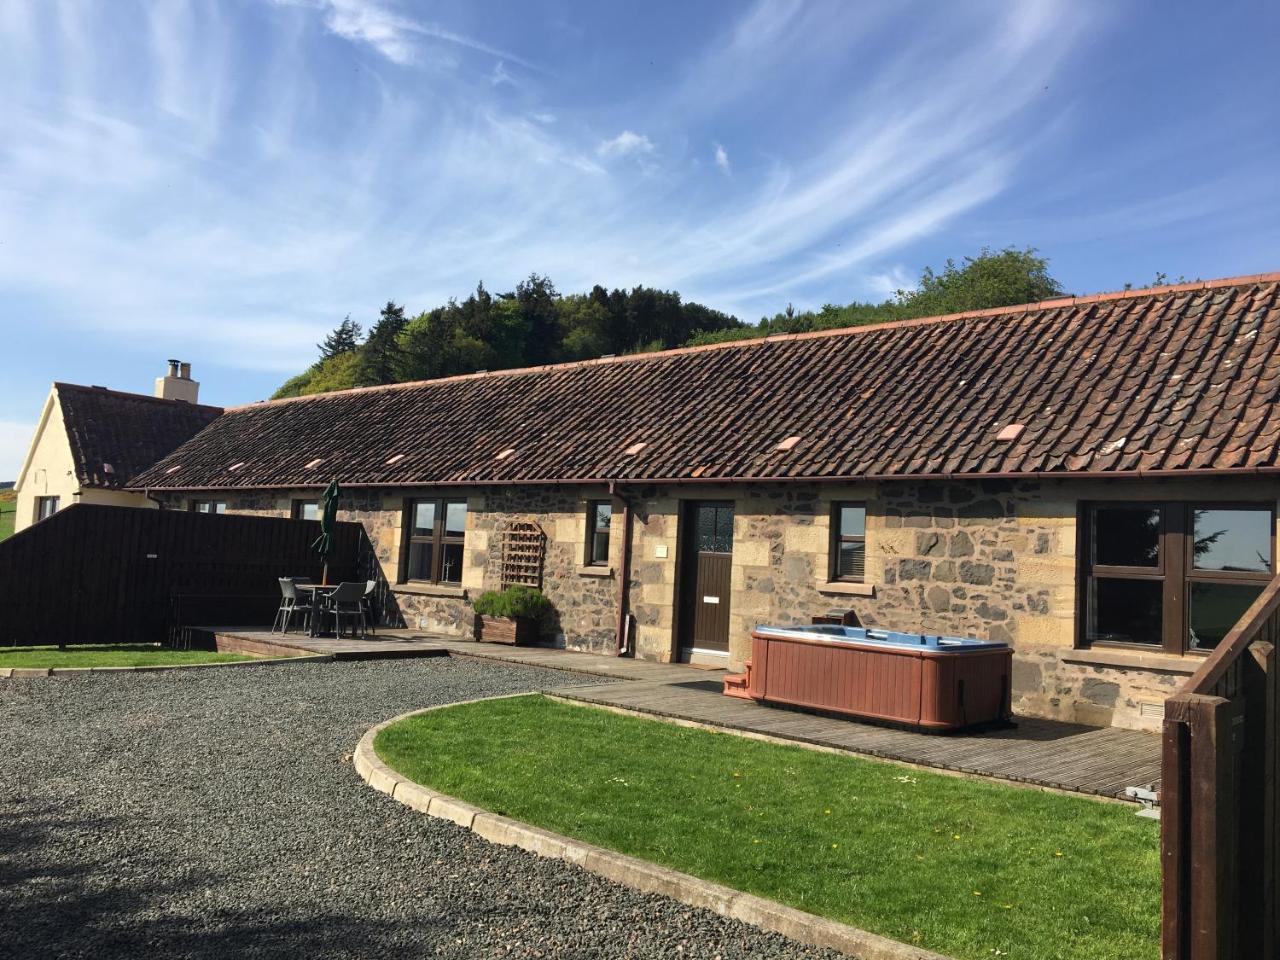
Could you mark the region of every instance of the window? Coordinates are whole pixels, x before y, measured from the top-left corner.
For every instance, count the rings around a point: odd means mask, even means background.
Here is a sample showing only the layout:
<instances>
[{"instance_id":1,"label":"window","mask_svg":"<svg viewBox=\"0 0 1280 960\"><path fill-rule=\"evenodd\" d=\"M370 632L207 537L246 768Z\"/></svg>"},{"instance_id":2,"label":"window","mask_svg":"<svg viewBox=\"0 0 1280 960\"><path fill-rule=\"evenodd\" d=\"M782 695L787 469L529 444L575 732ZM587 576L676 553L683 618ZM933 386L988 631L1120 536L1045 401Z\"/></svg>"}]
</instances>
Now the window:
<instances>
[{"instance_id":1,"label":"window","mask_svg":"<svg viewBox=\"0 0 1280 960\"><path fill-rule=\"evenodd\" d=\"M312 520L318 520L321 518L320 511L320 502L317 500L295 500L292 502L291 515L293 519Z\"/></svg>"},{"instance_id":2,"label":"window","mask_svg":"<svg viewBox=\"0 0 1280 960\"><path fill-rule=\"evenodd\" d=\"M831 525L832 533L830 564L830 580L862 583L865 576L865 539L866 507L863 503L841 502L834 505Z\"/></svg>"},{"instance_id":3,"label":"window","mask_svg":"<svg viewBox=\"0 0 1280 960\"><path fill-rule=\"evenodd\" d=\"M191 512L217 514L225 514L227 505L225 501L201 500L193 500L191 503Z\"/></svg>"},{"instance_id":4,"label":"window","mask_svg":"<svg viewBox=\"0 0 1280 960\"><path fill-rule=\"evenodd\" d=\"M60 502L60 498L56 496L44 496L37 497L35 501L36 521L44 520L51 516L59 510Z\"/></svg>"},{"instance_id":5,"label":"window","mask_svg":"<svg viewBox=\"0 0 1280 960\"><path fill-rule=\"evenodd\" d=\"M609 548L612 505L607 501L590 501L587 508L587 523L586 564L592 566L603 566L609 563Z\"/></svg>"},{"instance_id":6,"label":"window","mask_svg":"<svg viewBox=\"0 0 1280 960\"><path fill-rule=\"evenodd\" d=\"M1178 654L1217 647L1274 574L1274 514L1270 505L1169 503L1110 503L1086 505L1083 515L1082 585L1083 589L1082 641L1144 646Z\"/></svg>"},{"instance_id":7,"label":"window","mask_svg":"<svg viewBox=\"0 0 1280 960\"><path fill-rule=\"evenodd\" d=\"M464 538L466 517L466 503L462 500L437 500L411 500L406 511L405 527L407 531L402 580L444 584L460 584L462 575Z\"/></svg>"}]
</instances>

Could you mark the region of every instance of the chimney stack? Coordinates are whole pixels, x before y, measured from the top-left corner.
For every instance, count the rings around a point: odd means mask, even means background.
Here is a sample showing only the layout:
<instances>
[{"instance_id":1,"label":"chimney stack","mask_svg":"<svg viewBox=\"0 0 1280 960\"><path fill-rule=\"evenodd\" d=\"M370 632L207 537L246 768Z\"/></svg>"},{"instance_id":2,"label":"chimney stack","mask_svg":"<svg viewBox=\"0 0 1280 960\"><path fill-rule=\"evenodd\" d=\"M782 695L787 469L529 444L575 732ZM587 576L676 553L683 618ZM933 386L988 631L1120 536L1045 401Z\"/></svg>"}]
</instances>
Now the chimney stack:
<instances>
[{"instance_id":1,"label":"chimney stack","mask_svg":"<svg viewBox=\"0 0 1280 960\"><path fill-rule=\"evenodd\" d=\"M168 362L168 374L155 380L155 396L164 399L171 399L196 404L198 400L199 383L191 379L191 364L171 358Z\"/></svg>"}]
</instances>

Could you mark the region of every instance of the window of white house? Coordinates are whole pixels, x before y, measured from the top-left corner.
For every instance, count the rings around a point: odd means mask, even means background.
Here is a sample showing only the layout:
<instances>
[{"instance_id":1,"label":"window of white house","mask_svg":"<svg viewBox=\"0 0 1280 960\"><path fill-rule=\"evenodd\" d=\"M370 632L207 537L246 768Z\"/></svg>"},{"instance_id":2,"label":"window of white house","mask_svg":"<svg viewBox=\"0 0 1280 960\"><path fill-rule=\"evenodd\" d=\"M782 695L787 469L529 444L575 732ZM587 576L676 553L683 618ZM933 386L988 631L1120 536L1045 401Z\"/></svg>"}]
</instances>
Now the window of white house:
<instances>
[{"instance_id":1,"label":"window of white house","mask_svg":"<svg viewBox=\"0 0 1280 960\"><path fill-rule=\"evenodd\" d=\"M1081 641L1155 647L1176 654L1212 649L1222 641L1274 574L1274 511L1269 504L1203 504L1177 502L1173 503L1095 503L1083 507L1082 583L1084 612Z\"/></svg>"},{"instance_id":2,"label":"window of white house","mask_svg":"<svg viewBox=\"0 0 1280 960\"><path fill-rule=\"evenodd\" d=\"M866 503L848 502L839 502L834 505L831 524L830 580L861 583L865 577L865 543Z\"/></svg>"},{"instance_id":3,"label":"window of white house","mask_svg":"<svg viewBox=\"0 0 1280 960\"><path fill-rule=\"evenodd\" d=\"M606 566L609 561L609 547L612 506L609 501L590 501L587 508L587 529L586 564L590 566Z\"/></svg>"},{"instance_id":4,"label":"window of white house","mask_svg":"<svg viewBox=\"0 0 1280 960\"><path fill-rule=\"evenodd\" d=\"M466 515L466 500L431 499L410 501L407 507L404 528L407 532L402 570L402 580L438 584L460 584L462 577Z\"/></svg>"},{"instance_id":5,"label":"window of white house","mask_svg":"<svg viewBox=\"0 0 1280 960\"><path fill-rule=\"evenodd\" d=\"M291 515L293 519L312 520L318 520L321 518L320 509L320 502L317 500L295 500L292 502Z\"/></svg>"},{"instance_id":6,"label":"window of white house","mask_svg":"<svg viewBox=\"0 0 1280 960\"><path fill-rule=\"evenodd\" d=\"M35 520L38 521L46 519L58 511L60 507L60 497L56 496L42 496L35 499Z\"/></svg>"},{"instance_id":7,"label":"window of white house","mask_svg":"<svg viewBox=\"0 0 1280 960\"><path fill-rule=\"evenodd\" d=\"M214 514L226 514L227 503L223 501L208 500L193 500L191 503L191 512Z\"/></svg>"}]
</instances>

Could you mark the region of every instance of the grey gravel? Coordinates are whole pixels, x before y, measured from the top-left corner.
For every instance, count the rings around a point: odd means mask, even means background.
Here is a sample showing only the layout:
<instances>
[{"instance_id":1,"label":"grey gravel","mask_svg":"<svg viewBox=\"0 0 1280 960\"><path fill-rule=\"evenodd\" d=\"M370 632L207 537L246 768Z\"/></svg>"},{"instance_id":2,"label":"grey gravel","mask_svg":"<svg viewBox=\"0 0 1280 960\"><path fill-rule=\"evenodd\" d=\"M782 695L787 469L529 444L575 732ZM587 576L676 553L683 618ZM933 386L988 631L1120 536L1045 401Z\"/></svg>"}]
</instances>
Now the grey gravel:
<instances>
[{"instance_id":1,"label":"grey gravel","mask_svg":"<svg viewBox=\"0 0 1280 960\"><path fill-rule=\"evenodd\" d=\"M597 681L545 669L443 658L0 681L0 956L69 958L398 957L836 957L663 897L640 894L569 865L488 843L453 825L414 812L362 784L349 757L367 727L410 709L483 696Z\"/></svg>"}]
</instances>

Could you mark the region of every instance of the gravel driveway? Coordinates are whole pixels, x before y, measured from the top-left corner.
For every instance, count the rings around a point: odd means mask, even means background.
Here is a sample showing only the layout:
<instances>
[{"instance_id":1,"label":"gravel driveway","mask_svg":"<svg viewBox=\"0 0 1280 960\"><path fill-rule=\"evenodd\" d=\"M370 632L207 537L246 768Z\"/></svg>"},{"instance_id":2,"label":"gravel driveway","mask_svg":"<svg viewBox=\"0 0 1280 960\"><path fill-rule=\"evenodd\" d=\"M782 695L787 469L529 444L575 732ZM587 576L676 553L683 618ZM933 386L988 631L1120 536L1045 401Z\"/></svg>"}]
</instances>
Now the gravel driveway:
<instances>
[{"instance_id":1,"label":"gravel driveway","mask_svg":"<svg viewBox=\"0 0 1280 960\"><path fill-rule=\"evenodd\" d=\"M667 899L633 892L565 864L487 843L468 832L409 810L360 782L347 758L368 726L413 708L489 695L599 680L545 670L469 660L445 658L0 681L0 956L113 958L356 957L834 957Z\"/></svg>"}]
</instances>

